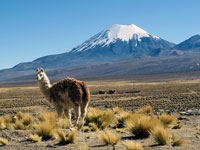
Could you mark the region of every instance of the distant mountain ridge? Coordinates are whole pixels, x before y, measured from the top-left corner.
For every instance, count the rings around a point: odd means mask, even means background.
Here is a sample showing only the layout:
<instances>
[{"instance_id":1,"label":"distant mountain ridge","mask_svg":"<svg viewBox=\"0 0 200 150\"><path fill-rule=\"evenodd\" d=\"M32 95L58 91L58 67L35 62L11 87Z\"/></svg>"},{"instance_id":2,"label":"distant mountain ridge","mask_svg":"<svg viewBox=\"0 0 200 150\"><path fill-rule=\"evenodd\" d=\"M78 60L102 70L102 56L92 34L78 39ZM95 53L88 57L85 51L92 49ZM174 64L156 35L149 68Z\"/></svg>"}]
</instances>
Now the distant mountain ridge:
<instances>
[{"instance_id":1,"label":"distant mountain ridge","mask_svg":"<svg viewBox=\"0 0 200 150\"><path fill-rule=\"evenodd\" d=\"M21 63L9 69L0 70L0 81L12 79L18 79L23 77L21 76L28 76L34 73L35 68L41 67L48 71L55 70L62 72L62 76L70 74L75 71L79 73L71 74L79 77L84 76L92 77L92 75L97 76L113 75L134 74L171 72L176 71L180 72L183 71L190 71L191 69L190 65L199 63L197 58L200 56L200 35L196 35L176 45L161 38L157 36L149 34L149 33L133 24L129 25L122 25L116 24L107 29L106 29L87 40L70 51L65 53L55 55L51 55L39 58L31 62ZM167 60L167 59L171 60L176 64L169 63L170 65L166 64L166 61L160 61L163 60ZM103 64L107 64L112 71L106 70L106 65ZM127 68L118 67L115 65L121 66L125 65ZM190 62L184 62L180 64L184 59ZM193 70L198 70L198 67L193 67ZM64 73L63 70L67 70L69 72ZM175 69L175 66L179 68L180 69ZM127 69L132 71L126 72ZM162 67L163 63L166 67ZM102 72L97 71L102 69ZM111 68L115 68L114 71ZM122 70L117 70L120 68ZM195 58L194 60L191 58Z\"/></svg>"}]
</instances>

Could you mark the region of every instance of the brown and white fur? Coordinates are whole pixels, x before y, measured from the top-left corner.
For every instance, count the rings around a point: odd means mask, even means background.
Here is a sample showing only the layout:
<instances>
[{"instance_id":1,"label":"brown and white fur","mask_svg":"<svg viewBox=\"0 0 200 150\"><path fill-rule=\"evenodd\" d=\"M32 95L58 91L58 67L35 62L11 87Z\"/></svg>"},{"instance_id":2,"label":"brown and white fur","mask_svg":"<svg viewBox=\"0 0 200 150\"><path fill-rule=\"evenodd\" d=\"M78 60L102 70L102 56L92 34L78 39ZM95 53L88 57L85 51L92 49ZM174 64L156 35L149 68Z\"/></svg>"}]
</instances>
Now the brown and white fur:
<instances>
[{"instance_id":1,"label":"brown and white fur","mask_svg":"<svg viewBox=\"0 0 200 150\"><path fill-rule=\"evenodd\" d=\"M72 128L71 117L71 110L74 109L76 118L75 124L75 128L78 125L80 117L81 119L81 123L83 123L87 112L88 105L90 101L90 93L88 88L85 82L77 80L73 78L67 78L63 79L52 85L51 85L49 80L46 74L43 69L36 69L37 82L42 93L49 102L55 106L58 116L59 117L62 115L63 111L66 116L69 120L70 125Z\"/></svg>"}]
</instances>

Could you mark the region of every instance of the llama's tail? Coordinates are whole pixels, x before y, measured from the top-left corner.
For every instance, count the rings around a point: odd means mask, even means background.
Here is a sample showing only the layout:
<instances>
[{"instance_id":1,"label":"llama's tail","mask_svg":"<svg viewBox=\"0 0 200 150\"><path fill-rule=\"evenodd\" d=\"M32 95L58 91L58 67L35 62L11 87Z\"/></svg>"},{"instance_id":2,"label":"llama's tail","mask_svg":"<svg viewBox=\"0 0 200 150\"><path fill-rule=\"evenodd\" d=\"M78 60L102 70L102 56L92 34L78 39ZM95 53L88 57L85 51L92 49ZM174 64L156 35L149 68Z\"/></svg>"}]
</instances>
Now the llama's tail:
<instances>
[{"instance_id":1,"label":"llama's tail","mask_svg":"<svg viewBox=\"0 0 200 150\"><path fill-rule=\"evenodd\" d=\"M87 105L90 101L90 93L89 89L84 81L83 83L82 81L81 87L83 92L82 103L83 105Z\"/></svg>"}]
</instances>

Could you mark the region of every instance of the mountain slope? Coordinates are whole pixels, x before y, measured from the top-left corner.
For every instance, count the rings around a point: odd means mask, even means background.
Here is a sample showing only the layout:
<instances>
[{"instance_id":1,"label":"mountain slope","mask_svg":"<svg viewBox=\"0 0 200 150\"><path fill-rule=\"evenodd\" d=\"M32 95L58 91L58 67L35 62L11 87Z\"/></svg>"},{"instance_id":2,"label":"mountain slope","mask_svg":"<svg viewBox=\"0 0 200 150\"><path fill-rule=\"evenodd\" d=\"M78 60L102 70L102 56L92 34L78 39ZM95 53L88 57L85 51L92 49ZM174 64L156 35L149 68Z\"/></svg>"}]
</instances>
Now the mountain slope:
<instances>
[{"instance_id":1,"label":"mountain slope","mask_svg":"<svg viewBox=\"0 0 200 150\"><path fill-rule=\"evenodd\" d=\"M196 35L195 35L188 39L175 46L174 49L177 49L182 51L195 50L199 50L200 52L200 35L198 34Z\"/></svg>"}]
</instances>

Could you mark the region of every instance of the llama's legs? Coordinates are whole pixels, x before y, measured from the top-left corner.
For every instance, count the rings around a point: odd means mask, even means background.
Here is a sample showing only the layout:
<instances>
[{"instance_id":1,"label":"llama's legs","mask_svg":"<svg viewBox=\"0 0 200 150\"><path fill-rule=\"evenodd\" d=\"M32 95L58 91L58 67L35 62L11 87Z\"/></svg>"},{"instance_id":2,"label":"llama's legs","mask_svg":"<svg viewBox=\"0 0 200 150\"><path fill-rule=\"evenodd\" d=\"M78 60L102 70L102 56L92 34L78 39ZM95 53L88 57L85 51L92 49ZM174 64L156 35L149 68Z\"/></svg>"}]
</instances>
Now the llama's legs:
<instances>
[{"instance_id":1,"label":"llama's legs","mask_svg":"<svg viewBox=\"0 0 200 150\"><path fill-rule=\"evenodd\" d=\"M65 116L66 116L69 121L70 127L72 127L71 118L71 109L64 109Z\"/></svg>"},{"instance_id":2,"label":"llama's legs","mask_svg":"<svg viewBox=\"0 0 200 150\"><path fill-rule=\"evenodd\" d=\"M82 105L81 108L81 122L83 126L84 124L84 119L87 113L88 104L84 105Z\"/></svg>"},{"instance_id":3,"label":"llama's legs","mask_svg":"<svg viewBox=\"0 0 200 150\"><path fill-rule=\"evenodd\" d=\"M80 117L81 113L81 109L79 105L75 104L74 107L76 117L75 126L75 128L78 124Z\"/></svg>"},{"instance_id":4,"label":"llama's legs","mask_svg":"<svg viewBox=\"0 0 200 150\"><path fill-rule=\"evenodd\" d=\"M63 107L58 105L56 105L56 109L58 116L59 119L62 115L63 111Z\"/></svg>"}]
</instances>

